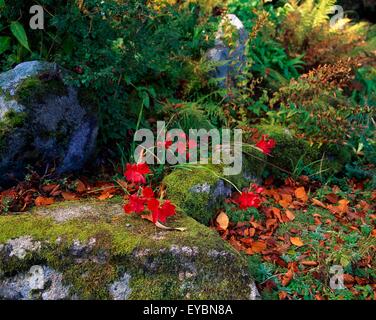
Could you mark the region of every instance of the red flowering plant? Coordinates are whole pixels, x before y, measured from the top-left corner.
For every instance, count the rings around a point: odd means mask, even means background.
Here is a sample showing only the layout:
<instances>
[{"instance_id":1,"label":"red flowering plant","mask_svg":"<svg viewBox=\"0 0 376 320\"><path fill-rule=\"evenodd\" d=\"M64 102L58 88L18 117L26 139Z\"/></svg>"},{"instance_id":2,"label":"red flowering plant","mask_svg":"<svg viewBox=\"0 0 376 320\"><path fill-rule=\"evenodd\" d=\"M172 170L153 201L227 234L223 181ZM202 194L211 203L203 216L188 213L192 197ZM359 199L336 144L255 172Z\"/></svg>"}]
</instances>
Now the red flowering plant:
<instances>
[{"instance_id":1,"label":"red flowering plant","mask_svg":"<svg viewBox=\"0 0 376 320\"><path fill-rule=\"evenodd\" d=\"M168 200L157 199L154 190L149 186L145 186L146 182L146 176L152 172L146 163L132 164L127 163L124 175L126 181L133 187L128 189L133 190L132 194L127 194L126 198L127 202L124 206L124 210L126 214L130 214L134 213L139 214L143 218L151 221L158 226L166 228L159 222L165 223L168 217L170 217L176 214L176 207Z\"/></svg>"}]
</instances>

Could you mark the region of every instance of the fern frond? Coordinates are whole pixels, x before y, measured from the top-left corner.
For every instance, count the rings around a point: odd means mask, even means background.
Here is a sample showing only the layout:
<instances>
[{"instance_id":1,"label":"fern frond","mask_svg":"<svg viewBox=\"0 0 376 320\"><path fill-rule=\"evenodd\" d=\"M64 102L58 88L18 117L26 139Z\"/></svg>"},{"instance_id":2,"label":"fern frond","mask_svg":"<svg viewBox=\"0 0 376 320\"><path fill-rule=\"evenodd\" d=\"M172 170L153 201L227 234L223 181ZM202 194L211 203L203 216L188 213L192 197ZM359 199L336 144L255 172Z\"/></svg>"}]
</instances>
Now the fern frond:
<instances>
[{"instance_id":1,"label":"fern frond","mask_svg":"<svg viewBox=\"0 0 376 320\"><path fill-rule=\"evenodd\" d=\"M336 3L337 0L320 0L312 12L314 18L312 24L313 27L320 27L329 20L329 16L333 11L333 7Z\"/></svg>"}]
</instances>

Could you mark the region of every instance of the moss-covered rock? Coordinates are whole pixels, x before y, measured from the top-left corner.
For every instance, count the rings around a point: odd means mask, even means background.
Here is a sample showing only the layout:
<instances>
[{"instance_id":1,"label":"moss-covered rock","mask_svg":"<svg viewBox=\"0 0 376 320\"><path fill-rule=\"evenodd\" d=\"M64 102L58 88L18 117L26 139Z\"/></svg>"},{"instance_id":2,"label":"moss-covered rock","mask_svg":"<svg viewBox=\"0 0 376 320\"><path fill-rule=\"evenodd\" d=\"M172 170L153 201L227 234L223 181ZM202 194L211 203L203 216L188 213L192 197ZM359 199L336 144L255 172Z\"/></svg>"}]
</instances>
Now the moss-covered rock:
<instances>
[{"instance_id":1,"label":"moss-covered rock","mask_svg":"<svg viewBox=\"0 0 376 320\"><path fill-rule=\"evenodd\" d=\"M256 299L257 291L247 269L247 264L243 257L219 237L215 232L186 216L173 217L168 223L172 226L186 227L187 231L164 231L156 228L153 224L138 217L123 214L121 202L106 202L79 201L59 204L46 208L35 209L31 214L0 216L0 299L244 299Z\"/></svg>"},{"instance_id":2,"label":"moss-covered rock","mask_svg":"<svg viewBox=\"0 0 376 320\"><path fill-rule=\"evenodd\" d=\"M223 197L230 196L232 192L231 187L224 183L224 181L220 178L222 174L222 170L220 166L209 165L203 166L191 166L188 168L177 169L165 177L163 181L167 188L167 193L168 197L178 208L182 212L204 224L208 224L214 213L217 205Z\"/></svg>"},{"instance_id":3,"label":"moss-covered rock","mask_svg":"<svg viewBox=\"0 0 376 320\"><path fill-rule=\"evenodd\" d=\"M285 176L287 171L293 174L309 173L310 174L325 177L333 175L341 171L349 159L351 153L344 147L341 148L328 146L313 146L307 141L301 138L297 138L294 133L290 130L281 126L275 125L261 125L257 127L260 133L265 134L276 140L276 146L273 150L271 156L267 159L269 163L268 169L277 177Z\"/></svg>"},{"instance_id":4,"label":"moss-covered rock","mask_svg":"<svg viewBox=\"0 0 376 320\"><path fill-rule=\"evenodd\" d=\"M44 169L50 164L56 165L58 173L74 171L81 169L92 155L95 149L98 127L95 113L90 105L80 104L77 90L71 86L65 85L61 75L66 72L53 63L31 61L20 64L10 71L0 74L0 185L6 185L24 177L27 166L39 163Z\"/></svg>"},{"instance_id":5,"label":"moss-covered rock","mask_svg":"<svg viewBox=\"0 0 376 320\"><path fill-rule=\"evenodd\" d=\"M257 128L261 134L267 134L268 136L276 141L276 146L267 160L269 164L268 169L270 171L276 176L282 176L287 172L293 172L299 166L305 166L310 164L319 159L320 159L319 153L317 149L310 146L310 144L305 140L296 138L293 133L289 129L276 125L259 125Z\"/></svg>"},{"instance_id":6,"label":"moss-covered rock","mask_svg":"<svg viewBox=\"0 0 376 320\"><path fill-rule=\"evenodd\" d=\"M15 95L13 98L19 103L26 106L35 103L39 103L43 102L44 98L49 95L52 96L65 96L69 93L61 78L55 77L45 79L38 77L30 77L20 82L17 87Z\"/></svg>"},{"instance_id":7,"label":"moss-covered rock","mask_svg":"<svg viewBox=\"0 0 376 320\"><path fill-rule=\"evenodd\" d=\"M224 199L231 196L236 189L240 190L255 182L259 182L261 176L265 167L266 159L265 155L253 148L247 148L243 154L242 165L242 170L240 174L231 176L224 176L223 169L223 165L190 165L184 168L176 169L164 178L163 182L167 188L167 195L178 207L181 211L192 217L203 224L207 224L222 204Z\"/></svg>"}]
</instances>

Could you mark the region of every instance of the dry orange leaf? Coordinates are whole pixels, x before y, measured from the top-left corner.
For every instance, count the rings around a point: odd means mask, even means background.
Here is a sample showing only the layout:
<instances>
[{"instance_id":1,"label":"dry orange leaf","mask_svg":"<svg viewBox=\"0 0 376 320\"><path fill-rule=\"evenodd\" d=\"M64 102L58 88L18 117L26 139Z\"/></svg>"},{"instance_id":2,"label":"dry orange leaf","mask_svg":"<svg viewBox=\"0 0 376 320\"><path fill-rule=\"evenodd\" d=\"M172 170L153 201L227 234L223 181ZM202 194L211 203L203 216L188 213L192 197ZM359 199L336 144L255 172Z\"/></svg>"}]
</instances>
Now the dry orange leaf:
<instances>
[{"instance_id":1,"label":"dry orange leaf","mask_svg":"<svg viewBox=\"0 0 376 320\"><path fill-rule=\"evenodd\" d=\"M259 253L266 249L267 246L265 242L263 241L256 241L252 243L251 248L254 253Z\"/></svg>"},{"instance_id":2,"label":"dry orange leaf","mask_svg":"<svg viewBox=\"0 0 376 320\"><path fill-rule=\"evenodd\" d=\"M263 230L264 228L262 225L254 221L250 221L250 224L256 229Z\"/></svg>"},{"instance_id":3,"label":"dry orange leaf","mask_svg":"<svg viewBox=\"0 0 376 320\"><path fill-rule=\"evenodd\" d=\"M288 210L286 210L286 215L289 220L292 221L295 219L295 216L292 211Z\"/></svg>"},{"instance_id":4,"label":"dry orange leaf","mask_svg":"<svg viewBox=\"0 0 376 320\"><path fill-rule=\"evenodd\" d=\"M291 243L299 247L303 246L304 244L300 238L298 237L290 237L290 239Z\"/></svg>"},{"instance_id":5,"label":"dry orange leaf","mask_svg":"<svg viewBox=\"0 0 376 320\"><path fill-rule=\"evenodd\" d=\"M293 200L291 195L289 194L281 194L282 198L282 200L284 200L289 203L291 203Z\"/></svg>"},{"instance_id":6,"label":"dry orange leaf","mask_svg":"<svg viewBox=\"0 0 376 320\"><path fill-rule=\"evenodd\" d=\"M253 248L247 248L245 251L245 253L248 255L252 255L256 253L251 249Z\"/></svg>"},{"instance_id":7,"label":"dry orange leaf","mask_svg":"<svg viewBox=\"0 0 376 320\"><path fill-rule=\"evenodd\" d=\"M114 196L111 192L107 191L104 191L97 199L102 201L108 199L112 198Z\"/></svg>"},{"instance_id":8,"label":"dry orange leaf","mask_svg":"<svg viewBox=\"0 0 376 320\"><path fill-rule=\"evenodd\" d=\"M76 200L79 198L76 195L76 194L69 192L62 192L61 194L64 199L65 200L69 201L72 200Z\"/></svg>"},{"instance_id":9,"label":"dry orange leaf","mask_svg":"<svg viewBox=\"0 0 376 320\"><path fill-rule=\"evenodd\" d=\"M316 261L305 260L301 261L301 264L305 266L317 266L318 264L318 262Z\"/></svg>"},{"instance_id":10,"label":"dry orange leaf","mask_svg":"<svg viewBox=\"0 0 376 320\"><path fill-rule=\"evenodd\" d=\"M280 300L285 300L287 297L287 292L283 291L280 291L278 294Z\"/></svg>"},{"instance_id":11,"label":"dry orange leaf","mask_svg":"<svg viewBox=\"0 0 376 320\"><path fill-rule=\"evenodd\" d=\"M286 208L290 205L290 203L284 199L283 199L278 202L281 207Z\"/></svg>"},{"instance_id":12,"label":"dry orange leaf","mask_svg":"<svg viewBox=\"0 0 376 320\"><path fill-rule=\"evenodd\" d=\"M349 200L343 199L338 201L338 206L328 205L328 209L333 213L336 213L342 215L346 213L347 213L348 209Z\"/></svg>"},{"instance_id":13,"label":"dry orange leaf","mask_svg":"<svg viewBox=\"0 0 376 320\"><path fill-rule=\"evenodd\" d=\"M293 200L291 195L289 194L281 194L282 198L278 203L284 208L288 208L289 206L290 204L291 206L292 200Z\"/></svg>"},{"instance_id":14,"label":"dry orange leaf","mask_svg":"<svg viewBox=\"0 0 376 320\"><path fill-rule=\"evenodd\" d=\"M277 220L275 219L267 219L266 222L266 228L269 229L274 225L277 224Z\"/></svg>"},{"instance_id":15,"label":"dry orange leaf","mask_svg":"<svg viewBox=\"0 0 376 320\"><path fill-rule=\"evenodd\" d=\"M273 207L272 210L273 213L276 218L282 223L283 223L282 216L281 218L281 213L279 208Z\"/></svg>"},{"instance_id":16,"label":"dry orange leaf","mask_svg":"<svg viewBox=\"0 0 376 320\"><path fill-rule=\"evenodd\" d=\"M355 282L355 278L351 275L349 274L345 274L343 275L344 283L347 284L353 284Z\"/></svg>"},{"instance_id":17,"label":"dry orange leaf","mask_svg":"<svg viewBox=\"0 0 376 320\"><path fill-rule=\"evenodd\" d=\"M282 282L281 280L282 286L286 287L284 286L286 286L290 283L293 278L294 273L292 269L289 269L286 274L282 276Z\"/></svg>"},{"instance_id":18,"label":"dry orange leaf","mask_svg":"<svg viewBox=\"0 0 376 320\"><path fill-rule=\"evenodd\" d=\"M295 194L296 198L304 202L306 202L308 199L308 197L304 187L300 187L295 190Z\"/></svg>"},{"instance_id":19,"label":"dry orange leaf","mask_svg":"<svg viewBox=\"0 0 376 320\"><path fill-rule=\"evenodd\" d=\"M82 193L86 191L87 189L86 185L79 179L77 181L76 190L77 192Z\"/></svg>"},{"instance_id":20,"label":"dry orange leaf","mask_svg":"<svg viewBox=\"0 0 376 320\"><path fill-rule=\"evenodd\" d=\"M327 208L327 206L317 199L313 198L312 201L313 204L317 206L324 207L322 208Z\"/></svg>"},{"instance_id":21,"label":"dry orange leaf","mask_svg":"<svg viewBox=\"0 0 376 320\"><path fill-rule=\"evenodd\" d=\"M59 185L57 184L50 184L42 186L42 190L47 193L50 193L56 189L60 188L59 187Z\"/></svg>"},{"instance_id":22,"label":"dry orange leaf","mask_svg":"<svg viewBox=\"0 0 376 320\"><path fill-rule=\"evenodd\" d=\"M40 196L35 199L35 205L38 206L45 206L53 204L55 202L54 198L49 198Z\"/></svg>"},{"instance_id":23,"label":"dry orange leaf","mask_svg":"<svg viewBox=\"0 0 376 320\"><path fill-rule=\"evenodd\" d=\"M217 215L216 221L219 227L223 230L227 230L227 229L229 225L229 219L226 213L222 211L218 216Z\"/></svg>"}]
</instances>

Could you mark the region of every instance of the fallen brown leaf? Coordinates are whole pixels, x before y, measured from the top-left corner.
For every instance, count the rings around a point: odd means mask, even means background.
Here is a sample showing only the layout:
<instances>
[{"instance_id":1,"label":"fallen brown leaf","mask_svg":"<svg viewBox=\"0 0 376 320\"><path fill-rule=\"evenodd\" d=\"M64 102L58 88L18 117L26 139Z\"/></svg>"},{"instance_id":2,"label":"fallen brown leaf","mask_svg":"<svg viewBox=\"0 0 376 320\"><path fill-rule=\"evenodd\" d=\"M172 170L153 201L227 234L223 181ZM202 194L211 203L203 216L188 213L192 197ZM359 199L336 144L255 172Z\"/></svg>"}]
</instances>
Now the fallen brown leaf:
<instances>
[{"instance_id":1,"label":"fallen brown leaf","mask_svg":"<svg viewBox=\"0 0 376 320\"><path fill-rule=\"evenodd\" d=\"M229 225L229 219L226 213L222 211L218 216L217 215L216 221L219 227L223 230L227 230L227 229Z\"/></svg>"},{"instance_id":2,"label":"fallen brown leaf","mask_svg":"<svg viewBox=\"0 0 376 320\"><path fill-rule=\"evenodd\" d=\"M65 200L69 201L73 200L77 200L78 198L76 194L69 192L62 192L61 194L64 199Z\"/></svg>"},{"instance_id":3,"label":"fallen brown leaf","mask_svg":"<svg viewBox=\"0 0 376 320\"><path fill-rule=\"evenodd\" d=\"M35 205L38 206L47 206L53 204L55 202L54 198L49 198L40 196L35 199Z\"/></svg>"},{"instance_id":4,"label":"fallen brown leaf","mask_svg":"<svg viewBox=\"0 0 376 320\"><path fill-rule=\"evenodd\" d=\"M283 275L281 280L282 286L286 287L291 281L293 278L294 273L292 269L289 269L285 275Z\"/></svg>"},{"instance_id":5,"label":"fallen brown leaf","mask_svg":"<svg viewBox=\"0 0 376 320\"><path fill-rule=\"evenodd\" d=\"M318 264L318 262L316 261L304 260L300 262L302 265L307 266L317 266Z\"/></svg>"},{"instance_id":6,"label":"fallen brown leaf","mask_svg":"<svg viewBox=\"0 0 376 320\"><path fill-rule=\"evenodd\" d=\"M300 238L298 237L290 237L290 242L295 245L299 247L303 246L304 244Z\"/></svg>"},{"instance_id":7,"label":"fallen brown leaf","mask_svg":"<svg viewBox=\"0 0 376 320\"><path fill-rule=\"evenodd\" d=\"M308 199L308 197L304 187L300 187L295 190L295 194L296 198L304 202L306 202Z\"/></svg>"},{"instance_id":8,"label":"fallen brown leaf","mask_svg":"<svg viewBox=\"0 0 376 320\"><path fill-rule=\"evenodd\" d=\"M292 211L288 210L286 210L286 215L289 220L292 221L295 219L295 216Z\"/></svg>"},{"instance_id":9,"label":"fallen brown leaf","mask_svg":"<svg viewBox=\"0 0 376 320\"><path fill-rule=\"evenodd\" d=\"M259 253L266 249L267 246L265 242L263 241L254 241L251 246L252 251L256 253Z\"/></svg>"},{"instance_id":10,"label":"fallen brown leaf","mask_svg":"<svg viewBox=\"0 0 376 320\"><path fill-rule=\"evenodd\" d=\"M322 208L327 208L327 206L323 203L317 199L313 198L312 201L313 204L317 206L324 207Z\"/></svg>"},{"instance_id":11,"label":"fallen brown leaf","mask_svg":"<svg viewBox=\"0 0 376 320\"><path fill-rule=\"evenodd\" d=\"M87 188L84 182L82 182L79 178L76 183L77 183L76 186L76 191L79 193L83 193L88 190L87 189Z\"/></svg>"}]
</instances>

